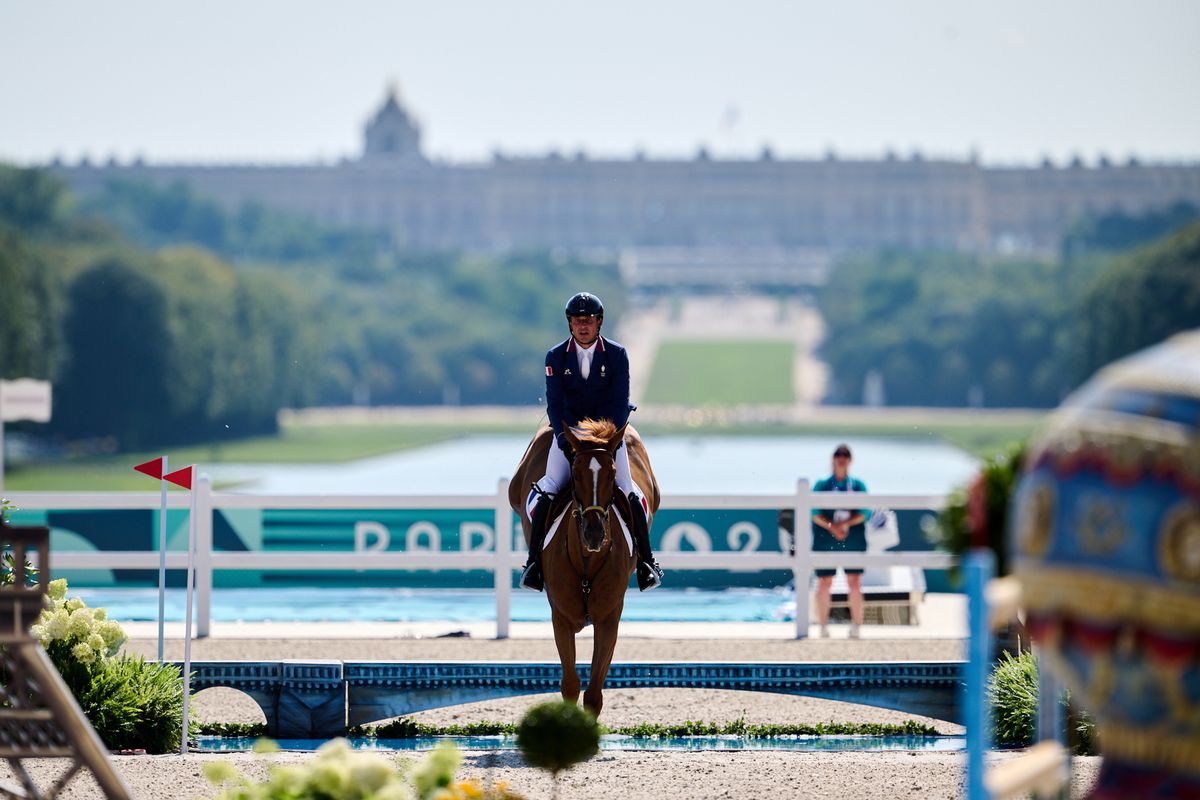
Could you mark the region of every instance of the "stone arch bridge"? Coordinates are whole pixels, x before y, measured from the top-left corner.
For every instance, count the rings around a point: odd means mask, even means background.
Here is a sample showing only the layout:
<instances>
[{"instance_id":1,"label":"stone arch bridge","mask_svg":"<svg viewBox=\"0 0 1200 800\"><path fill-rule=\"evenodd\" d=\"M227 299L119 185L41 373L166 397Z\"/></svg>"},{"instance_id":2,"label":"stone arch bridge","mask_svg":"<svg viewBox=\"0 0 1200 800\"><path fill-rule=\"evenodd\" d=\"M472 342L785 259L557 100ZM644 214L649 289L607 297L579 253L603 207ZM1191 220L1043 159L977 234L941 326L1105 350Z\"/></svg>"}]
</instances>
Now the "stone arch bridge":
<instances>
[{"instance_id":1,"label":"stone arch bridge","mask_svg":"<svg viewBox=\"0 0 1200 800\"><path fill-rule=\"evenodd\" d=\"M192 691L222 686L237 689L254 699L265 713L270 736L281 738L316 738L340 735L348 725L359 725L429 709L495 698L558 692L562 669L557 662L394 662L286 661L219 661L193 662ZM605 687L610 689L664 687L755 691L829 699L871 705L954 722L961 722L958 697L965 669L962 661L918 661L914 662L755 662L733 663L689 662L629 662L612 664ZM586 685L591 667L579 664L580 677Z\"/></svg>"}]
</instances>

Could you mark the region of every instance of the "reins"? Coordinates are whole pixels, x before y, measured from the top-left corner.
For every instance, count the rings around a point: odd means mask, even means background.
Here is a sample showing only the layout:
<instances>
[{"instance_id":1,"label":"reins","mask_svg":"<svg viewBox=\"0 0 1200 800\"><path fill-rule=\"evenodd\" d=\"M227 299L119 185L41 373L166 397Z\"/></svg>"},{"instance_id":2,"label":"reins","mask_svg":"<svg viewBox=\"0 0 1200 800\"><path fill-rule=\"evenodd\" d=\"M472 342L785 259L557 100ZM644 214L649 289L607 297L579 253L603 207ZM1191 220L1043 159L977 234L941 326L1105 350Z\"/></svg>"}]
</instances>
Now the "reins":
<instances>
[{"instance_id":1,"label":"reins","mask_svg":"<svg viewBox=\"0 0 1200 800\"><path fill-rule=\"evenodd\" d=\"M589 555L586 548L581 546L580 556L582 563L581 589L583 597L585 624L591 624L589 605L592 577L600 572L615 545L610 525L610 518L615 496L610 497L607 506L592 505L584 507L579 499L572 479L572 502L575 507L574 515L577 527L577 533L581 532L585 515L593 510L604 514L604 525L609 545L608 549L604 552L594 573L589 575ZM609 456L608 451L603 448L593 448L580 452L579 456L591 453L602 453Z\"/></svg>"}]
</instances>

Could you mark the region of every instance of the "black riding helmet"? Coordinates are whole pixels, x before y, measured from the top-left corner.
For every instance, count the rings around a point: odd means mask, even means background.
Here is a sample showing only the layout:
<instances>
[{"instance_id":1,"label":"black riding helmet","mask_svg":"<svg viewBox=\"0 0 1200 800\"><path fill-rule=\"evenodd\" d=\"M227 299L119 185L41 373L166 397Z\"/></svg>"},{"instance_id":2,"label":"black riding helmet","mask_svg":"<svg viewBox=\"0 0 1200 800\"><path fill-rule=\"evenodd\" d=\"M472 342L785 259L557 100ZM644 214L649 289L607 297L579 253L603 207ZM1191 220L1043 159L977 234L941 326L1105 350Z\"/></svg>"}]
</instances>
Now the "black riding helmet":
<instances>
[{"instance_id":1,"label":"black riding helmet","mask_svg":"<svg viewBox=\"0 0 1200 800\"><path fill-rule=\"evenodd\" d=\"M568 319L574 316L595 316L602 320L604 315L604 308L600 299L595 295L585 292L580 292L571 297L565 307L565 315Z\"/></svg>"}]
</instances>

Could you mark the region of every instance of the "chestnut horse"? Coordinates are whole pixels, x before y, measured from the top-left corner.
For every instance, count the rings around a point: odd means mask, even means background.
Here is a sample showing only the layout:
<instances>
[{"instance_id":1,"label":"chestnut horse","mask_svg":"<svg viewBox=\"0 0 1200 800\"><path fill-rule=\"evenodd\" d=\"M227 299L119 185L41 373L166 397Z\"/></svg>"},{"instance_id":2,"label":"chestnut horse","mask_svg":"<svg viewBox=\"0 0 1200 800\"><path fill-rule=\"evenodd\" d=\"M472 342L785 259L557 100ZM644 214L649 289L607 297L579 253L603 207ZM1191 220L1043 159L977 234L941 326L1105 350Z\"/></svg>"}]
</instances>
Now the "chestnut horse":
<instances>
[{"instance_id":1,"label":"chestnut horse","mask_svg":"<svg viewBox=\"0 0 1200 800\"><path fill-rule=\"evenodd\" d=\"M584 696L584 706L598 717L603 705L602 691L616 645L626 590L635 568L632 537L627 530L627 500L615 487L615 453L623 440L628 449L632 478L647 498L650 519L660 504L659 488L640 437L631 425L618 429L609 421L584 420L578 427L564 432L575 453L569 497L565 486L551 509L549 526L542 557L546 594L551 610L555 640L563 670L561 692L565 701L576 702L582 685L576 667L576 634L590 623L594 630L590 680ZM545 425L535 436L521 460L509 490L510 505L521 519L527 545L530 538L530 523L525 504L531 484L544 476L549 448L556 445L551 428ZM624 509L620 520L614 510Z\"/></svg>"}]
</instances>

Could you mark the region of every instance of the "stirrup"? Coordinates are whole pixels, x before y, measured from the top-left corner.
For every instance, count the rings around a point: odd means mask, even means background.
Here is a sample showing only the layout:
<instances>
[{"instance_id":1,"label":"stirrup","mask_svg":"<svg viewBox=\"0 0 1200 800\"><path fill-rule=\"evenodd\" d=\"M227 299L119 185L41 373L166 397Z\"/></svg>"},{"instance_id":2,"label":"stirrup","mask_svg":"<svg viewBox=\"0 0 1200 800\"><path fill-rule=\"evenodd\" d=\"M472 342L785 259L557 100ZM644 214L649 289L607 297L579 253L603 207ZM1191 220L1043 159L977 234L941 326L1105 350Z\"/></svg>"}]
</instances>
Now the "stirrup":
<instances>
[{"instance_id":1,"label":"stirrup","mask_svg":"<svg viewBox=\"0 0 1200 800\"><path fill-rule=\"evenodd\" d=\"M530 561L524 568L520 578L519 585L523 588L540 592L544 590L544 576L539 561Z\"/></svg>"},{"instance_id":2,"label":"stirrup","mask_svg":"<svg viewBox=\"0 0 1200 800\"><path fill-rule=\"evenodd\" d=\"M661 586L663 575L663 571L654 559L648 561L639 561L636 568L639 590L644 592Z\"/></svg>"}]
</instances>

